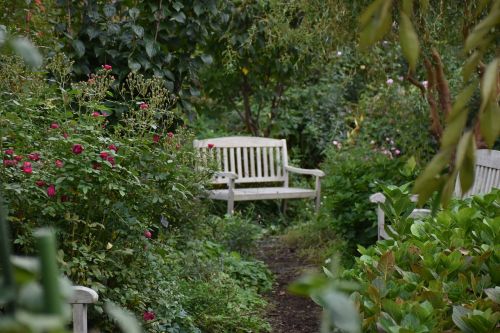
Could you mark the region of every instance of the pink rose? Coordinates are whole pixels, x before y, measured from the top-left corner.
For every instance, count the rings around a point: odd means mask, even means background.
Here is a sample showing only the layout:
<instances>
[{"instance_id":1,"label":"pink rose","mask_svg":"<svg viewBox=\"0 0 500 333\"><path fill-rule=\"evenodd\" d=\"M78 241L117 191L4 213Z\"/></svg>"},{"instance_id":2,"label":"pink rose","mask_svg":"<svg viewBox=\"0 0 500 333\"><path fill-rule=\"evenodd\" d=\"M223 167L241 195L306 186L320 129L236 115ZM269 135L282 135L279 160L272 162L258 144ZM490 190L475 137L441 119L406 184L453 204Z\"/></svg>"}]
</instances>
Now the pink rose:
<instances>
[{"instance_id":1,"label":"pink rose","mask_svg":"<svg viewBox=\"0 0 500 333\"><path fill-rule=\"evenodd\" d=\"M387 85L392 85L394 83L393 79L389 78L386 82Z\"/></svg>"},{"instance_id":2,"label":"pink rose","mask_svg":"<svg viewBox=\"0 0 500 333\"><path fill-rule=\"evenodd\" d=\"M38 153L30 153L28 156L29 159L33 161L38 161L40 158L40 154Z\"/></svg>"},{"instance_id":3,"label":"pink rose","mask_svg":"<svg viewBox=\"0 0 500 333\"><path fill-rule=\"evenodd\" d=\"M59 124L55 123L52 123L50 126L51 129L58 129L60 127Z\"/></svg>"},{"instance_id":4,"label":"pink rose","mask_svg":"<svg viewBox=\"0 0 500 333\"><path fill-rule=\"evenodd\" d=\"M139 105L139 108L142 110L148 109L149 107L149 105L147 103L143 102Z\"/></svg>"},{"instance_id":5,"label":"pink rose","mask_svg":"<svg viewBox=\"0 0 500 333\"><path fill-rule=\"evenodd\" d=\"M106 160L113 166L115 165L115 160L113 156L108 156Z\"/></svg>"},{"instance_id":6,"label":"pink rose","mask_svg":"<svg viewBox=\"0 0 500 333\"><path fill-rule=\"evenodd\" d=\"M177 143L176 145L176 149L179 150L181 148L181 144Z\"/></svg>"},{"instance_id":7,"label":"pink rose","mask_svg":"<svg viewBox=\"0 0 500 333\"><path fill-rule=\"evenodd\" d=\"M150 239L152 237L152 233L148 230L145 230L144 232L144 236L148 239Z\"/></svg>"},{"instance_id":8,"label":"pink rose","mask_svg":"<svg viewBox=\"0 0 500 333\"><path fill-rule=\"evenodd\" d=\"M35 182L36 186L41 187L45 186L47 184L42 180L38 180Z\"/></svg>"},{"instance_id":9,"label":"pink rose","mask_svg":"<svg viewBox=\"0 0 500 333\"><path fill-rule=\"evenodd\" d=\"M12 149L6 149L5 152L6 155L13 155L14 154L14 150Z\"/></svg>"},{"instance_id":10,"label":"pink rose","mask_svg":"<svg viewBox=\"0 0 500 333\"><path fill-rule=\"evenodd\" d=\"M14 159L19 162L20 161L23 159L23 156L19 155L16 155L15 157L14 155Z\"/></svg>"},{"instance_id":11,"label":"pink rose","mask_svg":"<svg viewBox=\"0 0 500 333\"><path fill-rule=\"evenodd\" d=\"M103 152L100 152L100 157L103 159L107 159L109 155L109 153L105 151L101 151Z\"/></svg>"},{"instance_id":12,"label":"pink rose","mask_svg":"<svg viewBox=\"0 0 500 333\"><path fill-rule=\"evenodd\" d=\"M90 114L94 117L98 117L102 115L98 112L92 112L92 114Z\"/></svg>"},{"instance_id":13,"label":"pink rose","mask_svg":"<svg viewBox=\"0 0 500 333\"><path fill-rule=\"evenodd\" d=\"M69 135L67 134L69 133L63 133L63 137L66 139L67 139Z\"/></svg>"},{"instance_id":14,"label":"pink rose","mask_svg":"<svg viewBox=\"0 0 500 333\"><path fill-rule=\"evenodd\" d=\"M215 146L213 143L208 143L207 146L210 150L211 149Z\"/></svg>"},{"instance_id":15,"label":"pink rose","mask_svg":"<svg viewBox=\"0 0 500 333\"><path fill-rule=\"evenodd\" d=\"M27 174L32 174L32 167L30 162L24 162L23 164L22 171Z\"/></svg>"},{"instance_id":16,"label":"pink rose","mask_svg":"<svg viewBox=\"0 0 500 333\"><path fill-rule=\"evenodd\" d=\"M394 152L394 154L398 156L399 155L401 154L401 151L398 149L397 148Z\"/></svg>"},{"instance_id":17,"label":"pink rose","mask_svg":"<svg viewBox=\"0 0 500 333\"><path fill-rule=\"evenodd\" d=\"M60 160L56 160L55 162L55 166L58 168L62 168L64 163Z\"/></svg>"},{"instance_id":18,"label":"pink rose","mask_svg":"<svg viewBox=\"0 0 500 333\"><path fill-rule=\"evenodd\" d=\"M55 186L56 185L52 184L48 186L47 190L47 194L49 197L53 197L56 196L56 191Z\"/></svg>"},{"instance_id":19,"label":"pink rose","mask_svg":"<svg viewBox=\"0 0 500 333\"><path fill-rule=\"evenodd\" d=\"M160 136L158 134L154 134L153 137L153 139L154 143L158 143L160 140Z\"/></svg>"},{"instance_id":20,"label":"pink rose","mask_svg":"<svg viewBox=\"0 0 500 333\"><path fill-rule=\"evenodd\" d=\"M154 320L155 318L155 313L151 311L145 311L143 315L143 319L146 321Z\"/></svg>"},{"instance_id":21,"label":"pink rose","mask_svg":"<svg viewBox=\"0 0 500 333\"><path fill-rule=\"evenodd\" d=\"M84 149L82 145L80 144L74 144L72 148L72 152L75 154L80 154L82 153Z\"/></svg>"},{"instance_id":22,"label":"pink rose","mask_svg":"<svg viewBox=\"0 0 500 333\"><path fill-rule=\"evenodd\" d=\"M167 135L169 138L173 138L174 136L175 135L171 132L168 132Z\"/></svg>"},{"instance_id":23,"label":"pink rose","mask_svg":"<svg viewBox=\"0 0 500 333\"><path fill-rule=\"evenodd\" d=\"M112 144L111 143L108 147L109 150L112 150L116 152L118 151L118 147L116 145Z\"/></svg>"},{"instance_id":24,"label":"pink rose","mask_svg":"<svg viewBox=\"0 0 500 333\"><path fill-rule=\"evenodd\" d=\"M112 66L107 64L105 64L101 66L104 70L108 71L112 70Z\"/></svg>"}]
</instances>

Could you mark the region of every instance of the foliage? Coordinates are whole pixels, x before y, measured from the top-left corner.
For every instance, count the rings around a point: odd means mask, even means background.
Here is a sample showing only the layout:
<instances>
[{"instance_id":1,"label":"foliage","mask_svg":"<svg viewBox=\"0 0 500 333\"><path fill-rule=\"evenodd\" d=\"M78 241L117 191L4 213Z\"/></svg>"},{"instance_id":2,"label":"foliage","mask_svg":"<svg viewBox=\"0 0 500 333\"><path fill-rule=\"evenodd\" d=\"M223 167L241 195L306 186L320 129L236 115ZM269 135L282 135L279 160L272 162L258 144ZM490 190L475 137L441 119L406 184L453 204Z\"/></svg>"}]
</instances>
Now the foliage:
<instances>
[{"instance_id":1,"label":"foliage","mask_svg":"<svg viewBox=\"0 0 500 333\"><path fill-rule=\"evenodd\" d=\"M113 330L112 325L102 314L104 302L111 301L130 310L137 316L143 316L145 329L151 332L198 332L196 325L205 314L187 311L191 300L186 293L201 282L212 292L214 282L199 275L189 276L185 260L179 260L183 256L198 256L197 251L208 252L209 248L191 249L182 238L191 236L206 212L201 193L208 176L193 169L195 155L191 149L192 134L180 127L175 133L166 131L175 114L167 110L172 97L157 79L146 79L140 75L130 75L122 86L115 84L109 67L104 66L86 81L70 85L64 75L69 72L62 57L54 57L55 62L48 65L57 84L48 84L43 74L33 73L13 58L3 58L0 66L2 91L0 111L2 124L1 147L3 162L0 175L10 208L10 220L15 236L15 252L25 254L33 253L32 229L45 225L55 227L61 246L58 255L62 270L74 283L91 287L100 294L100 303L92 307L91 322L104 330ZM235 286L230 294L238 300L250 299L245 307L256 313L248 323L254 327L265 324L259 311L264 305L256 292L269 286L269 274L260 263L242 260L236 255L228 255L220 245L213 245L218 247L205 264L214 267L214 273ZM107 102L111 87L127 101L120 104ZM26 78L27 85L19 85L15 77ZM243 317L236 317L233 325L238 326ZM216 284L220 294L225 292L221 284ZM220 257L224 258L224 266L219 264Z\"/></svg>"},{"instance_id":2,"label":"foliage","mask_svg":"<svg viewBox=\"0 0 500 333\"><path fill-rule=\"evenodd\" d=\"M366 245L372 243L376 235L376 219L374 206L368 200L369 196L377 191L379 183L399 183L411 180L415 165L408 163L406 158L397 156L396 152L389 149L380 150L375 147L364 147L351 147L333 148L328 151L327 157L322 167L326 174L322 188L322 212L331 219L331 224L336 233L348 242Z\"/></svg>"},{"instance_id":3,"label":"foliage","mask_svg":"<svg viewBox=\"0 0 500 333\"><path fill-rule=\"evenodd\" d=\"M459 10L464 18L460 47L467 58L462 67L463 82L460 93L455 96L453 104L448 82L444 70L444 65L438 49L434 46L444 38L430 34L427 19L435 18L436 11L431 10L430 1L418 1L418 7L413 5L416 1L408 0L403 2L399 9L399 32L402 51L409 65L407 79L421 89L428 101L432 123L431 129L440 142L440 150L416 182L414 190L419 194L419 202L423 204L436 190L445 206L450 199L460 170L462 192L466 192L473 185L474 153L476 145L492 147L500 132L500 109L498 105L498 74L499 60L494 40L499 26L500 5L498 1L467 2L463 5L446 6L446 12ZM380 40L389 31L392 24L392 8L394 4L392 0L377 0L370 5L360 17L361 28L360 45L365 48ZM419 58L423 58L423 63L428 78L426 87L414 78ZM482 94L479 112L469 110L471 98L478 88ZM461 29L449 29L445 36L455 34ZM424 48L421 55L421 44ZM446 123L444 130L442 123Z\"/></svg>"},{"instance_id":4,"label":"foliage","mask_svg":"<svg viewBox=\"0 0 500 333\"><path fill-rule=\"evenodd\" d=\"M500 318L500 309L498 301L499 265L498 249L499 239L500 190L494 190L491 194L473 197L465 200L452 202L450 208L422 221L416 221L406 218L407 205L402 204L397 211L401 212L399 226L408 225L409 232L396 235L394 240L381 241L369 248L358 247L362 257L357 258L355 267L345 272L342 277L356 279L362 286L361 290L353 295L362 314L364 330L371 331L380 328L390 333L403 330L418 331L453 331L459 329L464 332L493 332Z\"/></svg>"}]
</instances>

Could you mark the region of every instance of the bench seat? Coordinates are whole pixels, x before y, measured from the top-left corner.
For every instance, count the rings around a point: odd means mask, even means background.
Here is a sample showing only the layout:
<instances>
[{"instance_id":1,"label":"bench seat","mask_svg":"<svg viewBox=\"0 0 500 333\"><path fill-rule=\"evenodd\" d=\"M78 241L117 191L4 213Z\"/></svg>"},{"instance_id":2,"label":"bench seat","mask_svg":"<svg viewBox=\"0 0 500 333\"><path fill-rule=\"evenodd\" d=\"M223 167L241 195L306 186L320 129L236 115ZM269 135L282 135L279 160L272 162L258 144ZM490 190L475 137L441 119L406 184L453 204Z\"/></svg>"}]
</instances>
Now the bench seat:
<instances>
[{"instance_id":1,"label":"bench seat","mask_svg":"<svg viewBox=\"0 0 500 333\"><path fill-rule=\"evenodd\" d=\"M281 199L304 198L316 198L316 191L313 189L309 189L289 187L263 187L261 188L237 188L233 190L234 196L234 201L266 200L269 199ZM210 199L227 201L230 196L229 189L209 190L209 197Z\"/></svg>"}]
</instances>

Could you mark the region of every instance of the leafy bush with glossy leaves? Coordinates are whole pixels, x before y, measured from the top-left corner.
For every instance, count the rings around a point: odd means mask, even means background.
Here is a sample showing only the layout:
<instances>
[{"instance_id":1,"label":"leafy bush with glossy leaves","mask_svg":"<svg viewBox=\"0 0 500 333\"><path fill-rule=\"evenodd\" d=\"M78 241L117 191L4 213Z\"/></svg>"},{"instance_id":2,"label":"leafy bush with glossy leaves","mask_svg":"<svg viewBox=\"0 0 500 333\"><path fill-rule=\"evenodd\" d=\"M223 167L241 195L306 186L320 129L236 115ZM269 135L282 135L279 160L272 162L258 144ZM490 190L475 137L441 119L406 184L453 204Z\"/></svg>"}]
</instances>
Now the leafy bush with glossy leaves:
<instances>
[{"instance_id":1,"label":"leafy bush with glossy leaves","mask_svg":"<svg viewBox=\"0 0 500 333\"><path fill-rule=\"evenodd\" d=\"M498 285L500 281L500 258L498 254L500 241L500 204L500 190L496 189L492 193L482 196L477 196L464 200L455 200L448 209L422 220L414 221L408 218L405 209L398 209L402 217L398 223L409 225L409 233L402 233L393 240L381 241L369 248L358 247L362 257L357 258L355 267L344 273L344 277L355 279L362 285L361 290L353 295L362 314L364 330L370 331L380 329L388 332L399 331L434 331L493 332L497 327L500 316L499 290Z\"/></svg>"}]
</instances>

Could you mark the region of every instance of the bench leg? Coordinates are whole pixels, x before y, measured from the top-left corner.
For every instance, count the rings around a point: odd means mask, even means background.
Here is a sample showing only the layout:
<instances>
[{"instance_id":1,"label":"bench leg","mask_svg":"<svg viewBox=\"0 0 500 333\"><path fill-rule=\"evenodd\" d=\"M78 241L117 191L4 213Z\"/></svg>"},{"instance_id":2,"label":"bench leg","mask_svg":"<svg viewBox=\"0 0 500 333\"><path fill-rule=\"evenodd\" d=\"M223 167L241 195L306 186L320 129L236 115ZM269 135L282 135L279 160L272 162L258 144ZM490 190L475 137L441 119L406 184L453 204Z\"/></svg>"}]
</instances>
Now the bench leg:
<instances>
[{"instance_id":1,"label":"bench leg","mask_svg":"<svg viewBox=\"0 0 500 333\"><path fill-rule=\"evenodd\" d=\"M73 304L73 332L76 333L87 333L87 305L85 304Z\"/></svg>"},{"instance_id":2,"label":"bench leg","mask_svg":"<svg viewBox=\"0 0 500 333\"><path fill-rule=\"evenodd\" d=\"M281 207L282 205L282 214L285 215L286 213L287 208L288 204L287 205L288 201L285 199L283 199L282 202Z\"/></svg>"},{"instance_id":3,"label":"bench leg","mask_svg":"<svg viewBox=\"0 0 500 333\"><path fill-rule=\"evenodd\" d=\"M229 215L233 215L234 209L234 199L230 199L228 200L227 209L227 214Z\"/></svg>"},{"instance_id":4,"label":"bench leg","mask_svg":"<svg viewBox=\"0 0 500 333\"><path fill-rule=\"evenodd\" d=\"M315 208L315 213L318 214L319 212L321 201L321 185L320 178L318 177L316 177L316 189Z\"/></svg>"}]
</instances>

